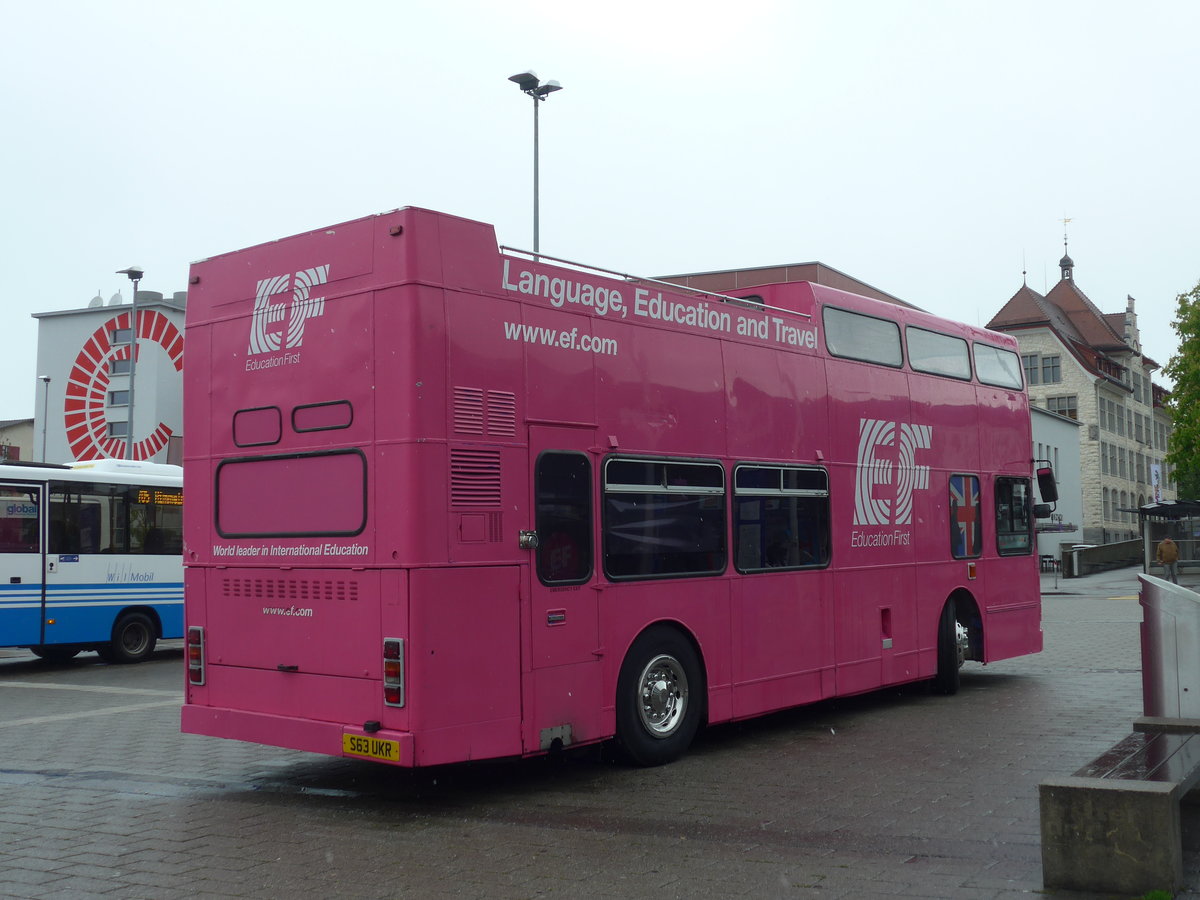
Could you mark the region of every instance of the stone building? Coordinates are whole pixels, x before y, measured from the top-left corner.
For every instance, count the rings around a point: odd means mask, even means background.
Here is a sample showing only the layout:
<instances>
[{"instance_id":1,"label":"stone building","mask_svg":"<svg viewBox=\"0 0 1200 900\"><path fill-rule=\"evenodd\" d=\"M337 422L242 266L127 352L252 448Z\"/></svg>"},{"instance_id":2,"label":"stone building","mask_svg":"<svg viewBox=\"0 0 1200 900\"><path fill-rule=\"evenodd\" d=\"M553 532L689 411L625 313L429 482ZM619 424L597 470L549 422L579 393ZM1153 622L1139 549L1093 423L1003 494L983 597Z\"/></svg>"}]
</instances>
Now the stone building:
<instances>
[{"instance_id":1,"label":"stone building","mask_svg":"<svg viewBox=\"0 0 1200 900\"><path fill-rule=\"evenodd\" d=\"M1151 379L1159 365L1141 352L1134 298L1128 297L1125 311L1103 314L1074 281L1074 262L1066 254L1060 262L1061 280L1044 296L1024 284L988 324L989 328L1012 334L1019 341L1031 404L1079 421L1079 479L1082 491L1082 539L1088 543L1105 543L1135 538L1138 530L1137 508L1153 500L1175 498L1173 479L1165 462L1172 420L1162 404L1167 392Z\"/></svg>"}]
</instances>

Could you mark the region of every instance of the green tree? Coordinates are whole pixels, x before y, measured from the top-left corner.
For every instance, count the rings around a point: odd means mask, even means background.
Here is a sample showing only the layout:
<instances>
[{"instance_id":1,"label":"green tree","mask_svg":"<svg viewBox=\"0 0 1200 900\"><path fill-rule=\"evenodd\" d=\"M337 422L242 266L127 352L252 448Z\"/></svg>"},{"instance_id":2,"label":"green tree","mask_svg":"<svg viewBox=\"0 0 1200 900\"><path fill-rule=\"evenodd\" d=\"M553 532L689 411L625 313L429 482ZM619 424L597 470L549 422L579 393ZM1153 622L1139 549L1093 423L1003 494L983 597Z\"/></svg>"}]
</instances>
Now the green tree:
<instances>
[{"instance_id":1,"label":"green tree","mask_svg":"<svg viewBox=\"0 0 1200 900\"><path fill-rule=\"evenodd\" d=\"M1179 338L1178 349L1163 371L1175 384L1166 405L1174 419L1167 461L1173 470L1179 498L1200 500L1200 281L1192 290L1177 297L1176 319L1171 323Z\"/></svg>"}]
</instances>

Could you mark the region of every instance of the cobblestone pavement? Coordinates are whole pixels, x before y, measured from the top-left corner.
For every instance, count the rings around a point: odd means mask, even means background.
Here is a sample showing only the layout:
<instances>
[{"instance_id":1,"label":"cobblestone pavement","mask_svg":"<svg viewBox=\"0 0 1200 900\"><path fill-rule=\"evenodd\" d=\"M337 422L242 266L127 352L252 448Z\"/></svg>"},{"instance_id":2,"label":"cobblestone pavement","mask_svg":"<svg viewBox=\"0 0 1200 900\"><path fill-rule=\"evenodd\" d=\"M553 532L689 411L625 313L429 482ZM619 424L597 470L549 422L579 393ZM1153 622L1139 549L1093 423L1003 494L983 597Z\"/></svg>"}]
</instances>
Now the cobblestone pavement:
<instances>
[{"instance_id":1,"label":"cobblestone pavement","mask_svg":"<svg viewBox=\"0 0 1200 900\"><path fill-rule=\"evenodd\" d=\"M1042 893L1036 785L1047 776L1068 774L1126 734L1142 707L1136 570L1059 582L1044 575L1044 654L964 670L960 694L945 699L916 687L827 703L703 733L687 757L670 766L641 771L609 765L590 749L550 760L488 762L414 772L178 733L183 660L177 643L138 667L105 666L91 653L56 668L18 651L0 651L0 896L50 898L564 897L943 898L993 900ZM1199 842L1189 833L1188 884L1200 890Z\"/></svg>"}]
</instances>

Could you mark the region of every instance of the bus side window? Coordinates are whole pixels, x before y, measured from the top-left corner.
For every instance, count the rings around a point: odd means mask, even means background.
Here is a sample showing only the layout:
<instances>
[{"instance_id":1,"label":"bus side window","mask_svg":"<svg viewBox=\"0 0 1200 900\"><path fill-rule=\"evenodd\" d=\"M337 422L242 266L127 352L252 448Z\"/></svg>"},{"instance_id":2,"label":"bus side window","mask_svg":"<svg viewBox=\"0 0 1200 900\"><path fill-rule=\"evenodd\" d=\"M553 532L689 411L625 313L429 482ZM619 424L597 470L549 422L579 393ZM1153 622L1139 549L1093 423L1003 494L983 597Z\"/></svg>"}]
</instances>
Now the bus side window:
<instances>
[{"instance_id":1,"label":"bus side window","mask_svg":"<svg viewBox=\"0 0 1200 900\"><path fill-rule=\"evenodd\" d=\"M996 481L995 500L997 550L1002 555L1028 554L1032 552L1032 497L1030 480L1026 478L998 477Z\"/></svg>"},{"instance_id":2,"label":"bus side window","mask_svg":"<svg viewBox=\"0 0 1200 900\"><path fill-rule=\"evenodd\" d=\"M830 525L828 479L825 470L751 465L740 465L735 470L734 525L737 544L735 564L738 571L747 572L825 566L830 560Z\"/></svg>"},{"instance_id":3,"label":"bus side window","mask_svg":"<svg viewBox=\"0 0 1200 900\"><path fill-rule=\"evenodd\" d=\"M982 520L980 514L980 489L978 475L951 475L949 481L949 518L951 553L954 558L959 559L980 557L982 550Z\"/></svg>"},{"instance_id":4,"label":"bus side window","mask_svg":"<svg viewBox=\"0 0 1200 900\"><path fill-rule=\"evenodd\" d=\"M50 510L49 553L88 554L104 552L127 553L125 541L128 532L126 518L127 505L122 490L109 485L75 482L50 482Z\"/></svg>"},{"instance_id":5,"label":"bus side window","mask_svg":"<svg viewBox=\"0 0 1200 900\"><path fill-rule=\"evenodd\" d=\"M14 488L0 488L0 553L36 553L40 551L39 530L39 511L35 496L27 490Z\"/></svg>"},{"instance_id":6,"label":"bus side window","mask_svg":"<svg viewBox=\"0 0 1200 900\"><path fill-rule=\"evenodd\" d=\"M535 473L535 526L539 540L536 556L537 575L544 584L567 584L584 582L590 577L592 569L592 484L590 460L584 454L561 451L547 451L538 458Z\"/></svg>"},{"instance_id":7,"label":"bus side window","mask_svg":"<svg viewBox=\"0 0 1200 900\"><path fill-rule=\"evenodd\" d=\"M130 543L129 552L150 555L176 555L182 553L182 493L177 489L165 489L158 487L140 487L130 491L128 498Z\"/></svg>"},{"instance_id":8,"label":"bus side window","mask_svg":"<svg viewBox=\"0 0 1200 900\"><path fill-rule=\"evenodd\" d=\"M724 469L718 462L611 458L605 462L604 477L603 554L605 575L614 579L720 574L726 564Z\"/></svg>"}]
</instances>

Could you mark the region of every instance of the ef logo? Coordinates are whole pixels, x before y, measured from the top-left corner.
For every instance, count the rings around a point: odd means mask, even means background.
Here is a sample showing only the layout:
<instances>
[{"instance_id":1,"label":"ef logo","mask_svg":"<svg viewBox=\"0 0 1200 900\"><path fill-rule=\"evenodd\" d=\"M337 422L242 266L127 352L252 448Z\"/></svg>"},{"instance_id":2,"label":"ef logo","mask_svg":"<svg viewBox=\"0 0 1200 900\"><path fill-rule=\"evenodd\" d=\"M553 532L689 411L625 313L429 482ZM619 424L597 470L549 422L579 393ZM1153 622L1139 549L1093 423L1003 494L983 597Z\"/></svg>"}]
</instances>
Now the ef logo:
<instances>
[{"instance_id":1,"label":"ef logo","mask_svg":"<svg viewBox=\"0 0 1200 900\"><path fill-rule=\"evenodd\" d=\"M911 523L913 490L929 488L929 465L916 465L916 450L931 447L932 426L863 418L860 422L855 498L854 525L898 525ZM877 495L876 487L880 485L894 485L894 499Z\"/></svg>"},{"instance_id":2,"label":"ef logo","mask_svg":"<svg viewBox=\"0 0 1200 900\"><path fill-rule=\"evenodd\" d=\"M305 324L308 319L321 316L324 311L324 297L310 297L313 288L326 283L330 266L325 265L297 272L294 276L287 275L271 277L258 282L250 330L248 353L253 355L300 347L303 341ZM272 297L287 291L290 286L292 293L291 302L273 302ZM281 325L286 318L286 326Z\"/></svg>"}]
</instances>

